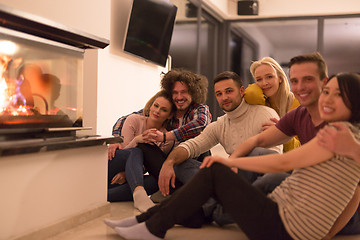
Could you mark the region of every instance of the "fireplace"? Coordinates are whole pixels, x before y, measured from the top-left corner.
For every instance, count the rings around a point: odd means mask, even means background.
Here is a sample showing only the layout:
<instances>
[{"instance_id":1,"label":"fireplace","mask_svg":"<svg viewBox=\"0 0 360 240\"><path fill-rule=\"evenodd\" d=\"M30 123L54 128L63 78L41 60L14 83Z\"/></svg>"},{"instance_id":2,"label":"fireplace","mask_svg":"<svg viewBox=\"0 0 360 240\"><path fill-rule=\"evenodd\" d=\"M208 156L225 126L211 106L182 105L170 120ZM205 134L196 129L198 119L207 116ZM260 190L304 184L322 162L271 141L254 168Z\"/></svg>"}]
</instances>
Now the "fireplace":
<instances>
[{"instance_id":1,"label":"fireplace","mask_svg":"<svg viewBox=\"0 0 360 240\"><path fill-rule=\"evenodd\" d=\"M31 141L31 146L53 145L54 139L62 138L59 142L69 141L80 142L75 132L83 129L83 72L84 50L89 49L99 49L104 48L109 44L108 40L77 31L57 23L29 14L0 5L0 151L6 142L7 146L15 145L6 141L33 139L41 140L41 144L34 144L39 141ZM27 142L23 147L29 147Z\"/></svg>"},{"instance_id":2,"label":"fireplace","mask_svg":"<svg viewBox=\"0 0 360 240\"><path fill-rule=\"evenodd\" d=\"M82 66L83 52L74 48L51 44L51 42L43 42L37 41L27 35L17 34L13 31L3 31L0 30L0 129L15 128L38 128L61 127L82 127Z\"/></svg>"}]
</instances>

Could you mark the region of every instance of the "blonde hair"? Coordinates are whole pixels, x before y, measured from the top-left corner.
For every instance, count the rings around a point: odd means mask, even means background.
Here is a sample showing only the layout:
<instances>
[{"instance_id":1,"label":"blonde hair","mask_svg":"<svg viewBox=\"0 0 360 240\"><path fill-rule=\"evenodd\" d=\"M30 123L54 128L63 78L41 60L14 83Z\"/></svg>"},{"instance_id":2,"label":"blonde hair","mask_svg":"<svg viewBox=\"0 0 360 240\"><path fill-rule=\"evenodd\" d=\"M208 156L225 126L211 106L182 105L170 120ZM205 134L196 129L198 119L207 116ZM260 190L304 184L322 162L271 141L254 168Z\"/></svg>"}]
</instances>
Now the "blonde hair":
<instances>
[{"instance_id":1,"label":"blonde hair","mask_svg":"<svg viewBox=\"0 0 360 240\"><path fill-rule=\"evenodd\" d=\"M260 60L253 62L250 67L250 71L254 79L256 80L255 75L255 70L260 66L265 64L270 66L271 67L275 70L277 75L280 79L279 88L276 95L275 106L270 105L270 103L268 99L266 100L267 104L275 110L276 110L280 117L281 117L287 113L290 109L294 101L294 96L290 89L289 83L286 75L284 71L280 65L273 58L269 57L265 57Z\"/></svg>"}]
</instances>

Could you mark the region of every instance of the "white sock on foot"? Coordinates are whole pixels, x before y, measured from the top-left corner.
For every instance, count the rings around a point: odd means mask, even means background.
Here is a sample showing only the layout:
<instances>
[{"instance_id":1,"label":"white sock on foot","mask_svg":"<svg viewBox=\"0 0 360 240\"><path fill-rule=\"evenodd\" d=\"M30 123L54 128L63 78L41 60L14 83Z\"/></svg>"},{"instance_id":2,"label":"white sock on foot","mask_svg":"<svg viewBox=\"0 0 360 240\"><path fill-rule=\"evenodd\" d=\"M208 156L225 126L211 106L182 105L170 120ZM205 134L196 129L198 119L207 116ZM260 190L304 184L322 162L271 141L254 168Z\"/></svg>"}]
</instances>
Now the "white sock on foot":
<instances>
[{"instance_id":1,"label":"white sock on foot","mask_svg":"<svg viewBox=\"0 0 360 240\"><path fill-rule=\"evenodd\" d=\"M160 240L163 238L160 238L150 233L145 224L145 222L142 222L142 223L129 227L125 227L123 228L119 227L115 227L115 231L122 237L126 239L148 240Z\"/></svg>"},{"instance_id":2,"label":"white sock on foot","mask_svg":"<svg viewBox=\"0 0 360 240\"><path fill-rule=\"evenodd\" d=\"M141 212L146 212L147 210L155 205L149 197L144 189L141 189L134 191L133 195L134 203L134 207L138 209Z\"/></svg>"},{"instance_id":3,"label":"white sock on foot","mask_svg":"<svg viewBox=\"0 0 360 240\"><path fill-rule=\"evenodd\" d=\"M110 227L112 228L119 227L129 227L138 224L138 220L137 222L136 217L132 216L134 217L124 218L126 219L116 220L104 219L104 223Z\"/></svg>"}]
</instances>

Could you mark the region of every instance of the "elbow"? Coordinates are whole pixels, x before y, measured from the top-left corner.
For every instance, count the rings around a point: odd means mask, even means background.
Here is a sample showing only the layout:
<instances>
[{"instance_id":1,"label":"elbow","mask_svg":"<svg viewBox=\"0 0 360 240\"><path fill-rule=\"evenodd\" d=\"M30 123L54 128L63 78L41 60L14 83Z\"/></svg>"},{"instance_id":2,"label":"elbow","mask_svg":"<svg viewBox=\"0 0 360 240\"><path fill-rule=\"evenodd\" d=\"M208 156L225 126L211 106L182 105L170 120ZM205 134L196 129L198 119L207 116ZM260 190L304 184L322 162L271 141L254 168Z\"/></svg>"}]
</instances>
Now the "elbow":
<instances>
[{"instance_id":1,"label":"elbow","mask_svg":"<svg viewBox=\"0 0 360 240\"><path fill-rule=\"evenodd\" d=\"M268 147L264 138L261 137L261 135L256 135L256 137L254 139L255 147L261 147L265 148Z\"/></svg>"},{"instance_id":2,"label":"elbow","mask_svg":"<svg viewBox=\"0 0 360 240\"><path fill-rule=\"evenodd\" d=\"M208 117L203 117L199 119L198 120L198 124L202 129L203 130L209 123L210 125L211 119Z\"/></svg>"}]
</instances>

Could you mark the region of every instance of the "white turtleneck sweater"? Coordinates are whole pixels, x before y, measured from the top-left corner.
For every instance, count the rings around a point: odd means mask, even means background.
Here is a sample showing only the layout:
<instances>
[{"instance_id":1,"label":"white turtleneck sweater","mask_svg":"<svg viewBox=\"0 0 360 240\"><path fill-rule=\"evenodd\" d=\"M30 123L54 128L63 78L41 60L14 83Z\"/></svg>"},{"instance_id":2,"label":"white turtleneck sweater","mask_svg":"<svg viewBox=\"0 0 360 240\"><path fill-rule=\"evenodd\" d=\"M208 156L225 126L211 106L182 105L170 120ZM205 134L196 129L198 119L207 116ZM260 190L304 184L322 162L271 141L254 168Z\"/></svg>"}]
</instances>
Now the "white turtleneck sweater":
<instances>
[{"instance_id":1,"label":"white turtleneck sweater","mask_svg":"<svg viewBox=\"0 0 360 240\"><path fill-rule=\"evenodd\" d=\"M196 137L188 140L178 145L188 150L188 158L193 158L198 156L202 153L207 151L219 143L223 146L226 152L230 155L236 148L240 144L245 140L250 137L260 133L263 123L270 121L270 118L280 119L278 115L272 108L260 105L249 105L243 99L240 105L234 110L230 112L225 112L226 114L218 118L217 121L210 123L203 131L203 132ZM278 153L282 153L282 145L279 145L270 149L277 151Z\"/></svg>"}]
</instances>

